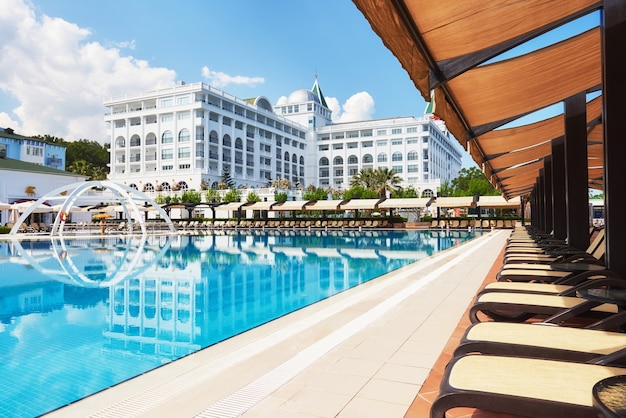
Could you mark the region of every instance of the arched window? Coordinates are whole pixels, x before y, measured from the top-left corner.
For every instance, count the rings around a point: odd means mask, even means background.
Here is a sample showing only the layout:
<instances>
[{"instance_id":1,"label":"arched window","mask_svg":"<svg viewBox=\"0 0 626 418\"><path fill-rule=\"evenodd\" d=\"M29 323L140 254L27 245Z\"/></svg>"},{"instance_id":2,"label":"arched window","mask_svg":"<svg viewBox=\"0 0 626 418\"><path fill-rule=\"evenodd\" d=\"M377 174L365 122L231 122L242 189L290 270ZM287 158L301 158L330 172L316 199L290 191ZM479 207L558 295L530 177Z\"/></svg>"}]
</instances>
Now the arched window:
<instances>
[{"instance_id":1,"label":"arched window","mask_svg":"<svg viewBox=\"0 0 626 418\"><path fill-rule=\"evenodd\" d=\"M139 136L140 135L135 134L131 136L130 141L130 146L133 147L140 146L141 144L141 140Z\"/></svg>"},{"instance_id":2,"label":"arched window","mask_svg":"<svg viewBox=\"0 0 626 418\"><path fill-rule=\"evenodd\" d=\"M404 160L401 152L394 152L392 155L392 161L397 162Z\"/></svg>"},{"instance_id":3,"label":"arched window","mask_svg":"<svg viewBox=\"0 0 626 418\"><path fill-rule=\"evenodd\" d=\"M154 192L154 187L152 183L146 183L143 188L143 191L146 192Z\"/></svg>"},{"instance_id":4,"label":"arched window","mask_svg":"<svg viewBox=\"0 0 626 418\"><path fill-rule=\"evenodd\" d=\"M422 192L422 196L421 197L429 198L434 197L434 192L430 189L426 189Z\"/></svg>"},{"instance_id":5,"label":"arched window","mask_svg":"<svg viewBox=\"0 0 626 418\"><path fill-rule=\"evenodd\" d=\"M413 161L418 160L419 156L418 152L416 151L410 151L407 155L407 160L409 161Z\"/></svg>"},{"instance_id":6,"label":"arched window","mask_svg":"<svg viewBox=\"0 0 626 418\"><path fill-rule=\"evenodd\" d=\"M238 137L235 141L235 148L238 149L243 149L243 144L242 139Z\"/></svg>"},{"instance_id":7,"label":"arched window","mask_svg":"<svg viewBox=\"0 0 626 418\"><path fill-rule=\"evenodd\" d=\"M362 158L363 163L369 164L367 163L373 163L373 158L371 154L364 154Z\"/></svg>"},{"instance_id":8,"label":"arched window","mask_svg":"<svg viewBox=\"0 0 626 418\"><path fill-rule=\"evenodd\" d=\"M129 187L134 189L137 190L138 190L138 188L136 184L135 183L131 183L129 186Z\"/></svg>"},{"instance_id":9,"label":"arched window","mask_svg":"<svg viewBox=\"0 0 626 418\"><path fill-rule=\"evenodd\" d=\"M223 146L227 146L230 147L231 145L231 138L227 133L223 138Z\"/></svg>"},{"instance_id":10,"label":"arched window","mask_svg":"<svg viewBox=\"0 0 626 418\"><path fill-rule=\"evenodd\" d=\"M161 183L161 187L163 190L164 191L171 191L171 187L169 183L167 182L163 182L165 183Z\"/></svg>"},{"instance_id":11,"label":"arched window","mask_svg":"<svg viewBox=\"0 0 626 418\"><path fill-rule=\"evenodd\" d=\"M294 163L297 163L298 161L297 155L295 154L296 153L292 154L292 160L290 160Z\"/></svg>"},{"instance_id":12,"label":"arched window","mask_svg":"<svg viewBox=\"0 0 626 418\"><path fill-rule=\"evenodd\" d=\"M216 131L212 130L209 134L209 141L216 144L219 142L218 137L218 135Z\"/></svg>"},{"instance_id":13,"label":"arched window","mask_svg":"<svg viewBox=\"0 0 626 418\"><path fill-rule=\"evenodd\" d=\"M328 158L324 157L321 157L319 161L319 166L327 166L329 165L329 161Z\"/></svg>"},{"instance_id":14,"label":"arched window","mask_svg":"<svg viewBox=\"0 0 626 418\"><path fill-rule=\"evenodd\" d=\"M187 191L189 189L188 184L184 181L180 181L182 182L178 182L177 185L178 190L183 191Z\"/></svg>"},{"instance_id":15,"label":"arched window","mask_svg":"<svg viewBox=\"0 0 626 418\"><path fill-rule=\"evenodd\" d=\"M189 142L190 140L190 133L188 129L184 128L179 131L178 140L178 142Z\"/></svg>"},{"instance_id":16,"label":"arched window","mask_svg":"<svg viewBox=\"0 0 626 418\"><path fill-rule=\"evenodd\" d=\"M381 153L379 154L378 155L377 160L379 163L383 163L388 161L386 153Z\"/></svg>"},{"instance_id":17,"label":"arched window","mask_svg":"<svg viewBox=\"0 0 626 418\"><path fill-rule=\"evenodd\" d=\"M304 160L303 156L300 156L299 160L299 164L302 165L304 165Z\"/></svg>"},{"instance_id":18,"label":"arched window","mask_svg":"<svg viewBox=\"0 0 626 418\"><path fill-rule=\"evenodd\" d=\"M284 160L288 162L290 161L289 153L287 152L285 152L284 156Z\"/></svg>"},{"instance_id":19,"label":"arched window","mask_svg":"<svg viewBox=\"0 0 626 418\"><path fill-rule=\"evenodd\" d=\"M115 142L116 144L116 148L124 148L125 146L125 138L121 136L117 138Z\"/></svg>"},{"instance_id":20,"label":"arched window","mask_svg":"<svg viewBox=\"0 0 626 418\"><path fill-rule=\"evenodd\" d=\"M335 165L343 165L343 158L340 156L338 156L334 158L333 163Z\"/></svg>"},{"instance_id":21,"label":"arched window","mask_svg":"<svg viewBox=\"0 0 626 418\"><path fill-rule=\"evenodd\" d=\"M153 132L151 132L147 135L146 136L146 145L155 145L157 141L156 136Z\"/></svg>"},{"instance_id":22,"label":"arched window","mask_svg":"<svg viewBox=\"0 0 626 418\"><path fill-rule=\"evenodd\" d=\"M358 159L356 155L350 155L348 158L348 164L358 164Z\"/></svg>"},{"instance_id":23,"label":"arched window","mask_svg":"<svg viewBox=\"0 0 626 418\"><path fill-rule=\"evenodd\" d=\"M173 143L173 137L172 132L168 130L168 131L163 132L162 137L162 141L161 139L162 144Z\"/></svg>"}]
</instances>

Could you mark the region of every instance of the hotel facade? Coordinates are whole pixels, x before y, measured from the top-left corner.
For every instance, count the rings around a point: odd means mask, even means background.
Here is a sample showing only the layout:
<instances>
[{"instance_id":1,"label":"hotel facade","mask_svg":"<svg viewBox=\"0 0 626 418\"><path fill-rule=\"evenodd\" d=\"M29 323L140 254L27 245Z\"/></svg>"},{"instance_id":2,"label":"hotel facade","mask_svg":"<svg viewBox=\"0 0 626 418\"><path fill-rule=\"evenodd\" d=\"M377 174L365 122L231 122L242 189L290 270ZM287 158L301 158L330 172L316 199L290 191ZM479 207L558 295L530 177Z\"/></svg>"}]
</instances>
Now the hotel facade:
<instances>
[{"instance_id":1,"label":"hotel facade","mask_svg":"<svg viewBox=\"0 0 626 418\"><path fill-rule=\"evenodd\" d=\"M313 186L343 190L349 188L351 178L362 169L383 167L394 169L403 180L401 187L412 187L422 195L435 195L441 183L455 178L461 167L461 154L442 122L427 115L423 117L400 117L343 123L332 123L331 114L316 78L312 90L297 90L274 105L264 96L243 100L203 83L186 84L181 81L174 87L104 100L111 146L110 179L148 193L175 190L200 190L209 186L216 187L226 170L238 187L263 188L278 179L288 179L293 187Z\"/></svg>"}]
</instances>

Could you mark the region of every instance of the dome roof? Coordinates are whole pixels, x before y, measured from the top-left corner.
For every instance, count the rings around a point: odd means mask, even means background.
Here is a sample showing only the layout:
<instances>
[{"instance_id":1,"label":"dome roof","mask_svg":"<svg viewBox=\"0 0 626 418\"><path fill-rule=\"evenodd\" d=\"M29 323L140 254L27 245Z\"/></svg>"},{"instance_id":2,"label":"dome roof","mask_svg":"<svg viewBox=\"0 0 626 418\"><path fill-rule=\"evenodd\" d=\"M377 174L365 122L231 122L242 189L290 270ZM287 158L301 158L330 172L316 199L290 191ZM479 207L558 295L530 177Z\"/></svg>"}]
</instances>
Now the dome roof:
<instances>
[{"instance_id":1,"label":"dome roof","mask_svg":"<svg viewBox=\"0 0 626 418\"><path fill-rule=\"evenodd\" d=\"M319 99L312 91L305 89L301 89L295 91L288 96L287 100L287 104L293 104L314 101L320 103Z\"/></svg>"}]
</instances>

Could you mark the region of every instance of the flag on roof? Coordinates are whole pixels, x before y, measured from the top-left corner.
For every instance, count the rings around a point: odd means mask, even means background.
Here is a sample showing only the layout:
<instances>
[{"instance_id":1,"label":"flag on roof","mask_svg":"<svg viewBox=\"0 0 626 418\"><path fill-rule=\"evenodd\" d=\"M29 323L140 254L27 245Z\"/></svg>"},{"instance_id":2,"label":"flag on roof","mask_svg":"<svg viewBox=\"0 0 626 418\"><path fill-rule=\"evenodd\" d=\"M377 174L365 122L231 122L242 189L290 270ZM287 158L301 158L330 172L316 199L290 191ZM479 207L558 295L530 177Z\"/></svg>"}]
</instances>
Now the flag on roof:
<instances>
[{"instance_id":1,"label":"flag on roof","mask_svg":"<svg viewBox=\"0 0 626 418\"><path fill-rule=\"evenodd\" d=\"M425 116L429 116L432 119L437 120L441 119L439 117L435 116L434 111L435 113L436 107L434 95L435 94L431 94L431 100L427 105L425 109L424 114Z\"/></svg>"}]
</instances>

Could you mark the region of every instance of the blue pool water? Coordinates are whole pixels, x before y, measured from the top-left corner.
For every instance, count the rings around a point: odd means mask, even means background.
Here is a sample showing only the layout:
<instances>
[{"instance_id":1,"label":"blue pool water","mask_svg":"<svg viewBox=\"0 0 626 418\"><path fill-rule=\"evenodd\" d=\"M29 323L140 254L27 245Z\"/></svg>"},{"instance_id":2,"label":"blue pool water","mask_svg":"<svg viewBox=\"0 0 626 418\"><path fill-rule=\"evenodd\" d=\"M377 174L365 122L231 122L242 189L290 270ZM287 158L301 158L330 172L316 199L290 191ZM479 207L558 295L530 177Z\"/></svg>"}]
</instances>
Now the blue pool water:
<instances>
[{"instance_id":1,"label":"blue pool water","mask_svg":"<svg viewBox=\"0 0 626 418\"><path fill-rule=\"evenodd\" d=\"M352 287L474 237L474 233L459 231L279 232L233 231L206 235L157 236L142 239L129 237L109 237L92 240L75 238L0 243L0 373L3 389L0 393L0 415L30 417L50 411Z\"/></svg>"}]
</instances>

